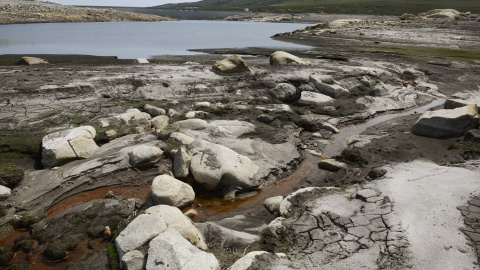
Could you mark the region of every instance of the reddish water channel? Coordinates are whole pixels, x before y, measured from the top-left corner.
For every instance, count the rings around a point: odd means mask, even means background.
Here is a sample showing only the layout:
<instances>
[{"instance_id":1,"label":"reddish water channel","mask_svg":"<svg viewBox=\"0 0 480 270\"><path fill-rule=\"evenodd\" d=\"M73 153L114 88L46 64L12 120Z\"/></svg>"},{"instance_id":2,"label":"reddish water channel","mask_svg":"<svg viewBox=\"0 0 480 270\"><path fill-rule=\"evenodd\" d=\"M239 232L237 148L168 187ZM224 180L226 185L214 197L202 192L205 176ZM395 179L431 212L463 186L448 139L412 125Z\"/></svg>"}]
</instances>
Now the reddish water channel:
<instances>
[{"instance_id":1,"label":"reddish water channel","mask_svg":"<svg viewBox=\"0 0 480 270\"><path fill-rule=\"evenodd\" d=\"M259 191L255 195L244 199L226 200L209 196L200 196L196 198L192 207L182 210L195 209L199 214L193 219L197 222L203 222L207 220L248 210L261 208L265 199L275 196L284 196L298 189L299 184L308 174L315 173L319 177L323 177L330 172L319 170L317 165L321 158L308 155L300 165L286 178L274 185ZM362 124L349 126L341 129L339 134L332 135L331 142L323 150L323 156L330 157L339 154L346 146L346 140L350 137L361 133L368 128L383 122L396 118L417 113L422 113L432 108L443 104L444 99L436 99L427 105L399 113L380 115ZM65 199L49 209L46 214L49 218L64 211L69 207L97 199L105 198L106 193L111 191L116 195L125 198L137 198L145 200L150 190L150 185L139 186L105 187L80 193ZM86 256L89 251L87 245L89 240L87 239L76 248L68 254L67 258L61 262L49 262L41 255L46 246L39 245L35 241L32 247L32 251L26 254L18 251L14 261L29 261L31 268L35 270L55 270L65 269L70 264ZM12 231L1 237L0 246L4 246L10 249L14 246L14 240L21 235L29 237L29 233L25 231ZM95 250L105 249L107 243L98 239Z\"/></svg>"}]
</instances>

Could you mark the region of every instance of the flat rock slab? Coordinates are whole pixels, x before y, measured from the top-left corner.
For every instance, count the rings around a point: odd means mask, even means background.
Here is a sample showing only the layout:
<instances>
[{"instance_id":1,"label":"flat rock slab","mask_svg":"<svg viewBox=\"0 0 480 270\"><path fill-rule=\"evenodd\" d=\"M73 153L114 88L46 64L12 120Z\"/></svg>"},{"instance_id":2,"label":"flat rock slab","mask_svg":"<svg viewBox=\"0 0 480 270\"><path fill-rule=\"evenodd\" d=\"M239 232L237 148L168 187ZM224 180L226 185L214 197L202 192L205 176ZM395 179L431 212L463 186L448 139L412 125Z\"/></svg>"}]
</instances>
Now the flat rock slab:
<instances>
[{"instance_id":1,"label":"flat rock slab","mask_svg":"<svg viewBox=\"0 0 480 270\"><path fill-rule=\"evenodd\" d=\"M455 109L431 111L424 113L417 121L412 128L412 133L418 135L437 138L461 136L470 129L478 127L479 123L478 109L476 104L471 104L471 105L460 107Z\"/></svg>"}]
</instances>

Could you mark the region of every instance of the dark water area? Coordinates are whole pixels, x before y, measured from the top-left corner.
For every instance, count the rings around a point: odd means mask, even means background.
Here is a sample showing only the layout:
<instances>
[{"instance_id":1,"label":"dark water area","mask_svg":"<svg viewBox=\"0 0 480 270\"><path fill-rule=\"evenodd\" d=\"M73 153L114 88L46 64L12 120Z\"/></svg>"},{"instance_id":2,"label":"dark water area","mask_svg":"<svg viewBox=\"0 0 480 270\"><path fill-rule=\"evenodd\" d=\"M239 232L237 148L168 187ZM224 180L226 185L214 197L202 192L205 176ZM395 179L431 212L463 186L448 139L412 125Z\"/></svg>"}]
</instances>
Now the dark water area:
<instances>
[{"instance_id":1,"label":"dark water area","mask_svg":"<svg viewBox=\"0 0 480 270\"><path fill-rule=\"evenodd\" d=\"M188 50L195 49L236 48L247 48L251 47L287 50L305 50L311 47L274 40L270 37L278 33L283 33L306 27L308 24L290 24L201 20L186 20L184 21L141 22L111 22L77 23L20 24L0 25L0 54L37 54L115 56L121 59L150 58L157 55L188 55L201 54Z\"/></svg>"}]
</instances>

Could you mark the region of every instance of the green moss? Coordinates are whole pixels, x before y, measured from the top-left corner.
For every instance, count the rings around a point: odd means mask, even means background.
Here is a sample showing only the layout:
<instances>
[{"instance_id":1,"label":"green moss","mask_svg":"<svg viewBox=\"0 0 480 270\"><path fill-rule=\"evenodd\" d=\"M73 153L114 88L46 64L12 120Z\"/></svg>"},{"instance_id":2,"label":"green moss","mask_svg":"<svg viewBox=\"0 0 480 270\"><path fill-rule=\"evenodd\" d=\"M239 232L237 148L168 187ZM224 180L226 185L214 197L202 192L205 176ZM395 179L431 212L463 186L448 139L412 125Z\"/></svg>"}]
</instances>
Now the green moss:
<instances>
[{"instance_id":1,"label":"green moss","mask_svg":"<svg viewBox=\"0 0 480 270\"><path fill-rule=\"evenodd\" d=\"M462 149L466 151L470 151L476 153L480 153L480 143L478 142L468 141L458 140L452 144L449 148L450 149Z\"/></svg>"},{"instance_id":2,"label":"green moss","mask_svg":"<svg viewBox=\"0 0 480 270\"><path fill-rule=\"evenodd\" d=\"M119 268L119 258L116 247L114 241L112 241L108 244L107 249L108 265L111 270L118 270Z\"/></svg>"},{"instance_id":3,"label":"green moss","mask_svg":"<svg viewBox=\"0 0 480 270\"><path fill-rule=\"evenodd\" d=\"M363 155L358 149L352 148L345 148L339 156L335 157L336 160L341 161L345 163L350 164L363 165L368 164L369 160L369 157Z\"/></svg>"},{"instance_id":4,"label":"green moss","mask_svg":"<svg viewBox=\"0 0 480 270\"><path fill-rule=\"evenodd\" d=\"M438 48L433 47L415 46L408 46L403 47L362 47L357 49L368 51L372 51L379 52L390 53L413 60L418 61L427 62L435 59L453 61L471 62L474 63L480 59L480 50L462 49Z\"/></svg>"}]
</instances>

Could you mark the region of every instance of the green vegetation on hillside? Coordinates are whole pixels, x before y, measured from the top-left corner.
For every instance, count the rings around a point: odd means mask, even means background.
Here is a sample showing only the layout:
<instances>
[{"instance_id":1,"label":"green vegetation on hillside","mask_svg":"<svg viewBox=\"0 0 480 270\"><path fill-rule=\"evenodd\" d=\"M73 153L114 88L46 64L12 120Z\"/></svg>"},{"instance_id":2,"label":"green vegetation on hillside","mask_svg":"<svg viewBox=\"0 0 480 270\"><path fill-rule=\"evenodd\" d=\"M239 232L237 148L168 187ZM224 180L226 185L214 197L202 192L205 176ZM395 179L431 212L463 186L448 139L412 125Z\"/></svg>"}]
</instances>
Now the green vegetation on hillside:
<instances>
[{"instance_id":1,"label":"green vegetation on hillside","mask_svg":"<svg viewBox=\"0 0 480 270\"><path fill-rule=\"evenodd\" d=\"M203 0L198 2L194 2L174 4L168 4L154 7L157 8L182 9L189 8L207 10L243 10L247 7L250 11L261 12L281 12L296 13L315 12L319 13L358 14L395 15L400 15L404 13L409 13L416 14L433 9L441 9L450 8L465 12L480 13L480 6L478 0L379 0L365 0L361 1L357 0Z\"/></svg>"}]
</instances>

